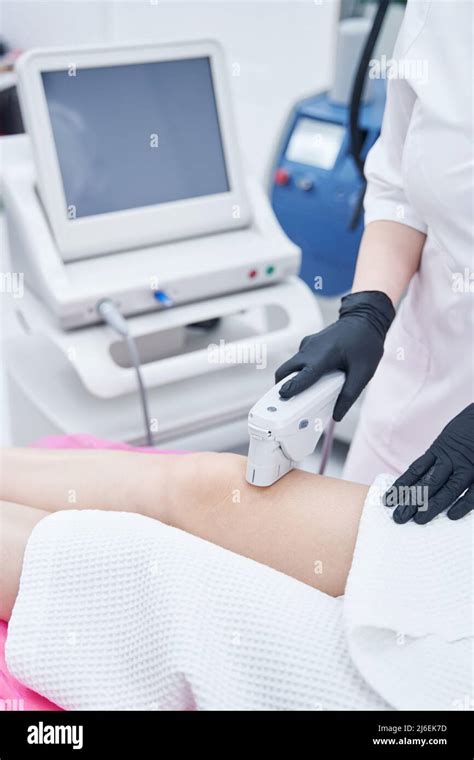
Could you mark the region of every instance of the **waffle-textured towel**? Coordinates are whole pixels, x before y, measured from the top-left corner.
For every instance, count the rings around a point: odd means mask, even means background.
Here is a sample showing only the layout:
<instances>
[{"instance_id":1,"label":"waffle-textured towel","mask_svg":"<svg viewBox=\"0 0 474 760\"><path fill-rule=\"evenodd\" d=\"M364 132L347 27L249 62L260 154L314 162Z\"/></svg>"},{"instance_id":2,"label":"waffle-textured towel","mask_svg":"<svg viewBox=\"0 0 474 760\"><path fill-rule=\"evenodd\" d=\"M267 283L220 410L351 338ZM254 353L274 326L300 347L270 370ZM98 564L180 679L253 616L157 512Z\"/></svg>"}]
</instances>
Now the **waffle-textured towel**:
<instances>
[{"instance_id":1,"label":"waffle-textured towel","mask_svg":"<svg viewBox=\"0 0 474 760\"><path fill-rule=\"evenodd\" d=\"M22 682L67 709L326 709L455 708L470 698L472 629L468 605L471 601L471 517L456 524L443 519L427 527L394 525L388 510L380 505L380 496L389 481L381 477L371 489L364 511L345 599L333 599L285 575L178 530L138 515L97 511L70 511L53 514L36 525L26 550L20 588L10 624L6 652L9 669Z\"/></svg>"},{"instance_id":2,"label":"waffle-textured towel","mask_svg":"<svg viewBox=\"0 0 474 760\"><path fill-rule=\"evenodd\" d=\"M353 563L346 588L344 611L345 628L351 658L368 683L396 709L474 709L473 681L474 677L473 624L474 585L473 580L474 517L472 513L458 521L450 521L444 513L423 527L411 522L401 526L393 523L391 509L381 505L381 497L394 479L381 475L371 488L364 506Z\"/></svg>"}]
</instances>

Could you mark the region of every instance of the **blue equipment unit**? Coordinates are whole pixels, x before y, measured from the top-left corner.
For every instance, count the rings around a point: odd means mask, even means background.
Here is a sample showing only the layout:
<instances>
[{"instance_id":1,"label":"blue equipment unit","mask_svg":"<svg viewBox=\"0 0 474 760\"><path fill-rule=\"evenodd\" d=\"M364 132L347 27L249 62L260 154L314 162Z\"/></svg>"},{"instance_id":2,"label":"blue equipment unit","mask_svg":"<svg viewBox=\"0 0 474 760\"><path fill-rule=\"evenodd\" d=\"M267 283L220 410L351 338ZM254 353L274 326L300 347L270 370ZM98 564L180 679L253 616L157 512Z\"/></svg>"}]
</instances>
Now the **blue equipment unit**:
<instances>
[{"instance_id":1,"label":"blue equipment unit","mask_svg":"<svg viewBox=\"0 0 474 760\"><path fill-rule=\"evenodd\" d=\"M363 216L362 203L365 184L350 152L349 107L331 103L327 92L302 101L295 106L288 121L275 162L270 191L273 209L284 231L302 250L303 256L300 276L318 295L335 296L347 292L351 287L359 245L363 230ZM385 102L385 81L373 81L373 97L371 102L360 106L358 124L363 136L361 155L363 160L379 135Z\"/></svg>"}]
</instances>

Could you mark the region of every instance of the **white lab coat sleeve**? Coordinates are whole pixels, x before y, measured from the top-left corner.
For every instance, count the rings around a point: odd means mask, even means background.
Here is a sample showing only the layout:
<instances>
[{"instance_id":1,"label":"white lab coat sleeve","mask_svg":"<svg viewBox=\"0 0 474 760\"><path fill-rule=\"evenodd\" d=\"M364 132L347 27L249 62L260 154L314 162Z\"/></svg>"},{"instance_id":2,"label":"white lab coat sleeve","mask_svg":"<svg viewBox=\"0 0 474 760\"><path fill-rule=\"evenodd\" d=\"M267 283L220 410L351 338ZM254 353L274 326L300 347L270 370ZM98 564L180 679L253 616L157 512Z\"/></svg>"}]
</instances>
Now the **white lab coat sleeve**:
<instances>
[{"instance_id":1,"label":"white lab coat sleeve","mask_svg":"<svg viewBox=\"0 0 474 760\"><path fill-rule=\"evenodd\" d=\"M402 158L416 96L408 81L403 79L388 79L387 97L381 134L366 158L365 171L367 186L364 202L365 216L365 224L378 220L396 221L426 233L427 227L408 201L404 189L402 166Z\"/></svg>"}]
</instances>

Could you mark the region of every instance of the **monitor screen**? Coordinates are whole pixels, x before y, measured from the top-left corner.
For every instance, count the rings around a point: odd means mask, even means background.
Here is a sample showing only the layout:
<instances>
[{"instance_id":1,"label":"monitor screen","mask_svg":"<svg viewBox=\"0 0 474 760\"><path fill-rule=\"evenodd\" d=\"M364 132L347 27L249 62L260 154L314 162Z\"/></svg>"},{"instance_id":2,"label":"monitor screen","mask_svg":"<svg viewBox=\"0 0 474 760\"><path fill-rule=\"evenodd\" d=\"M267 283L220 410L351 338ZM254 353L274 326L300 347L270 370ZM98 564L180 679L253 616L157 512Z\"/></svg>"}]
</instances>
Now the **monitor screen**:
<instances>
[{"instance_id":1,"label":"monitor screen","mask_svg":"<svg viewBox=\"0 0 474 760\"><path fill-rule=\"evenodd\" d=\"M328 170L332 169L340 150L346 131L345 127L338 124L302 117L298 121L290 139L286 153L286 158L292 161Z\"/></svg>"},{"instance_id":2,"label":"monitor screen","mask_svg":"<svg viewBox=\"0 0 474 760\"><path fill-rule=\"evenodd\" d=\"M228 192L229 184L215 98L210 61L208 57L114 66L42 72L42 76L67 206L66 212L69 219L84 217Z\"/></svg>"}]
</instances>

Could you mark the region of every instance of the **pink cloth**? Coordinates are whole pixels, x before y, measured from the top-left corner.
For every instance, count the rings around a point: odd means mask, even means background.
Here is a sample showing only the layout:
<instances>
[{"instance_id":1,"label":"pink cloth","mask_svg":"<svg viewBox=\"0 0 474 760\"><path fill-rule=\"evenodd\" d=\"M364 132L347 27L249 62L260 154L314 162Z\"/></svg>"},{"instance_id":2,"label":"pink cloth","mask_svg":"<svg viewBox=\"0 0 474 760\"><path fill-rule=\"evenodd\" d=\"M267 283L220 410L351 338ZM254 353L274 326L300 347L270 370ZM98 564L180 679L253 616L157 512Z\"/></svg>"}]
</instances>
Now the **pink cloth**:
<instances>
[{"instance_id":1,"label":"pink cloth","mask_svg":"<svg viewBox=\"0 0 474 760\"><path fill-rule=\"evenodd\" d=\"M158 449L146 446L142 447L135 447L125 443L111 441L106 439L102 439L86 434L76 434L78 435L50 436L41 439L31 446L35 447L49 449L76 449L80 448L89 449L113 449L143 452L161 454L181 454L189 452L181 450Z\"/></svg>"},{"instance_id":2,"label":"pink cloth","mask_svg":"<svg viewBox=\"0 0 474 760\"><path fill-rule=\"evenodd\" d=\"M62 710L58 706L28 688L15 679L8 671L5 660L5 645L8 628L7 623L0 621L0 710ZM162 454L182 454L187 452L152 448L152 447L137 448L124 443L119 443L97 438L86 434L65 436L52 436L44 438L37 442L32 446L49 449L76 449L80 448L89 449L117 449Z\"/></svg>"},{"instance_id":3,"label":"pink cloth","mask_svg":"<svg viewBox=\"0 0 474 760\"><path fill-rule=\"evenodd\" d=\"M0 621L0 710L9 711L26 710L61 710L61 708L28 688L15 679L8 671L5 661L5 645L8 627L4 621Z\"/></svg>"}]
</instances>

